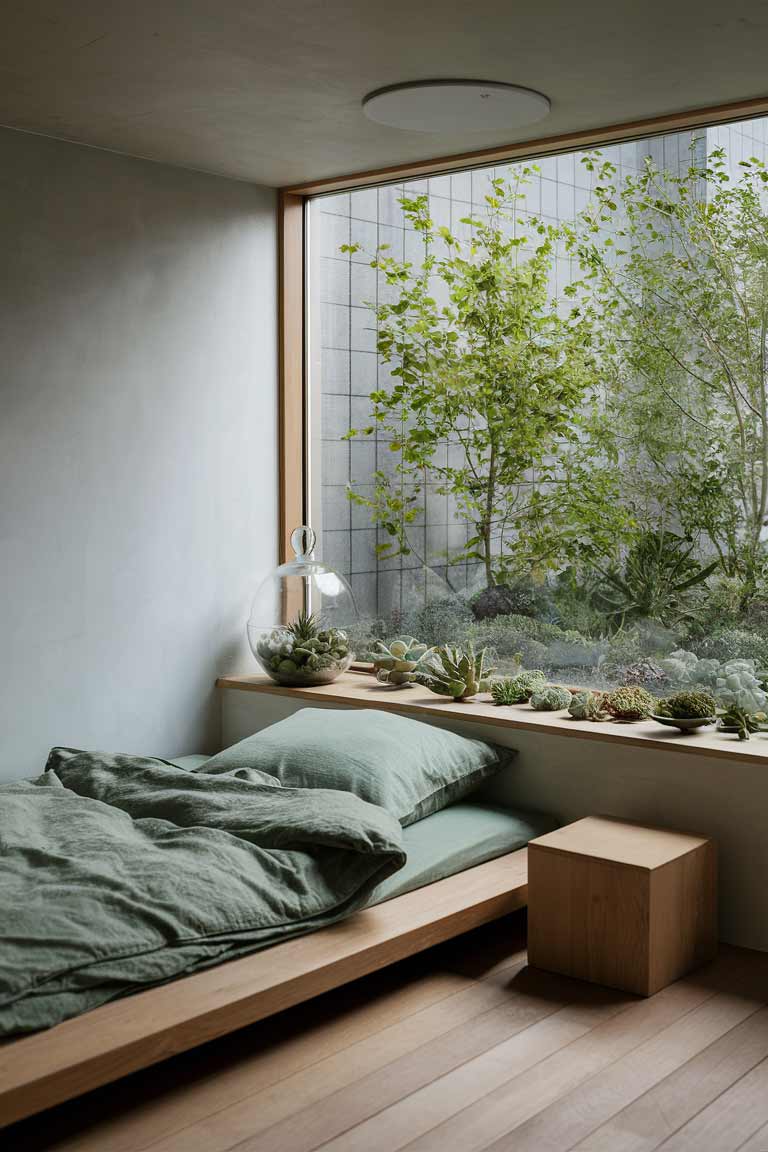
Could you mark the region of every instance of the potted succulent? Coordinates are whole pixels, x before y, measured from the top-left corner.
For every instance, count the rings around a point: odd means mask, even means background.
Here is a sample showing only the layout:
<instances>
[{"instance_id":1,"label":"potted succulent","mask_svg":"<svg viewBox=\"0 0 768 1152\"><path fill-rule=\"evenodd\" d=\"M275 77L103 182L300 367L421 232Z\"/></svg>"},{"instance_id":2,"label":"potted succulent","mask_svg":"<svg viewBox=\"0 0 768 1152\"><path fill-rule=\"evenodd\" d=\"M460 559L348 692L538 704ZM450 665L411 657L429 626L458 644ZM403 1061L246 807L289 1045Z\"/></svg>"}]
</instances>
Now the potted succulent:
<instances>
[{"instance_id":1,"label":"potted succulent","mask_svg":"<svg viewBox=\"0 0 768 1152\"><path fill-rule=\"evenodd\" d=\"M654 720L661 724L676 728L683 732L689 731L714 724L717 718L717 702L710 693L702 691L687 691L677 693L660 701L653 715Z\"/></svg>"},{"instance_id":2,"label":"potted succulent","mask_svg":"<svg viewBox=\"0 0 768 1152\"><path fill-rule=\"evenodd\" d=\"M423 658L420 670L417 675L417 680L435 694L447 696L462 702L480 692L488 691L490 678L494 669L488 665L488 653L486 649L476 652L472 644L465 647L456 647L448 645L437 647Z\"/></svg>"},{"instance_id":3,"label":"potted succulent","mask_svg":"<svg viewBox=\"0 0 768 1152\"><path fill-rule=\"evenodd\" d=\"M376 641L373 653L373 662L378 681L397 687L407 687L416 681L421 663L432 651L427 645L419 642L412 636L401 636L387 644L380 640Z\"/></svg>"}]
</instances>

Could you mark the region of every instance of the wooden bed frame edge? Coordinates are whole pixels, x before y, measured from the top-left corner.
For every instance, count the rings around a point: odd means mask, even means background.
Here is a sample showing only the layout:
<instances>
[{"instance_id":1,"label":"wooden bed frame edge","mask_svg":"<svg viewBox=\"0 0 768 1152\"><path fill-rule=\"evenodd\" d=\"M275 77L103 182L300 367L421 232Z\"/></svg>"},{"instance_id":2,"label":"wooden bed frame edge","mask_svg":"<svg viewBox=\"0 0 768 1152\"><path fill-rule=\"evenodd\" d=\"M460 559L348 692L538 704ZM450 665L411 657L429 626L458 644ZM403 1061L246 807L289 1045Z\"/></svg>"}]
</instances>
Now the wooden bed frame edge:
<instances>
[{"instance_id":1,"label":"wooden bed frame edge","mask_svg":"<svg viewBox=\"0 0 768 1152\"><path fill-rule=\"evenodd\" d=\"M343 921L249 955L112 1002L43 1031L0 1045L0 1128L309 999L523 907L527 901L527 850L523 848L357 913Z\"/></svg>"}]
</instances>

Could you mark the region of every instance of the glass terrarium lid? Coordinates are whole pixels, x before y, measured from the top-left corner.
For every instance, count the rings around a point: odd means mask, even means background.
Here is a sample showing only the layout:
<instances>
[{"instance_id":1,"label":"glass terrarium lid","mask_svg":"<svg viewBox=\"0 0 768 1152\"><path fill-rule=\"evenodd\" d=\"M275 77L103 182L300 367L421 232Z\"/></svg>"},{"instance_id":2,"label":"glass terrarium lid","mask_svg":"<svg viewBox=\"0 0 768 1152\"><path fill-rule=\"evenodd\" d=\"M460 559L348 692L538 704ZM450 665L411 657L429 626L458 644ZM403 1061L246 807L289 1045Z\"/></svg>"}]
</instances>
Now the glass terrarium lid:
<instances>
[{"instance_id":1,"label":"glass terrarium lid","mask_svg":"<svg viewBox=\"0 0 768 1152\"><path fill-rule=\"evenodd\" d=\"M347 580L335 570L314 557L316 536L311 527L304 525L293 530L291 544L295 554L294 558L276 567L263 581L254 597L248 627L273 627L278 624L290 622L301 612L316 615L325 627L343 628L352 626L357 620L358 616L353 594Z\"/></svg>"}]
</instances>

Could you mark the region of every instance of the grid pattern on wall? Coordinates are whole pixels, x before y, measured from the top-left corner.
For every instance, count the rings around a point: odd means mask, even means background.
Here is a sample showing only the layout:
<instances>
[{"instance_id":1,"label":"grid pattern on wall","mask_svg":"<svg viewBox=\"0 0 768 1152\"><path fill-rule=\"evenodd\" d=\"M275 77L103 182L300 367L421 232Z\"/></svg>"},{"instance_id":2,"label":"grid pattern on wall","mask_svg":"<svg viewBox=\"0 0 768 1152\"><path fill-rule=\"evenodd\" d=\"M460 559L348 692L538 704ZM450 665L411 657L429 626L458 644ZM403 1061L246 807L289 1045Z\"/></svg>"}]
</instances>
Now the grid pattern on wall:
<instances>
[{"instance_id":1,"label":"grid pattern on wall","mask_svg":"<svg viewBox=\"0 0 768 1152\"><path fill-rule=\"evenodd\" d=\"M462 238L468 231L461 218L485 212L490 180L522 165L503 165L315 198L310 206L312 344L311 398L315 464L312 471L311 504L313 525L318 529L321 557L349 578L362 617L385 617L448 591L472 588L479 580L479 566L466 563L448 565L448 557L461 551L468 537L468 526L457 518L454 503L425 475L417 520L409 534L414 550L410 556L378 558L375 547L389 538L371 524L368 510L348 501L347 486L369 496L375 470L391 470L394 458L385 436L345 441L346 431L369 423L370 391L392 385L388 366L377 361L375 319L369 304L383 301L386 288L369 262L379 246L387 243L392 255L419 263L424 254L421 237L407 226L399 201L403 195L428 194L431 218ZM540 159L526 189L526 210L554 224L572 220L588 203L595 175L582 164L583 152ZM689 166L694 133L684 132L602 148L601 155L616 164L618 181L639 170L648 155L659 168L680 173ZM696 153L724 146L734 173L742 159L768 156L768 120L757 120L714 128L697 134ZM574 275L569 260L557 258L551 288L556 297ZM360 244L360 252L349 254L340 251L342 244Z\"/></svg>"}]
</instances>

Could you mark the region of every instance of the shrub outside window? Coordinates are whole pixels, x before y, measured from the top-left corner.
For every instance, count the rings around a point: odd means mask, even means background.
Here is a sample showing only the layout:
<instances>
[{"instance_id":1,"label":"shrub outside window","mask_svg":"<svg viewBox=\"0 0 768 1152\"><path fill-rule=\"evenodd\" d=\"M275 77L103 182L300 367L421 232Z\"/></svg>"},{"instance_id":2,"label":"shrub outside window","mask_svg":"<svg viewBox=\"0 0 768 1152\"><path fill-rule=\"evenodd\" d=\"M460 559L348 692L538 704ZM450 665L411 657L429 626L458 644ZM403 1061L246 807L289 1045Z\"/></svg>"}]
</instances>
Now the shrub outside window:
<instances>
[{"instance_id":1,"label":"shrub outside window","mask_svg":"<svg viewBox=\"0 0 768 1152\"><path fill-rule=\"evenodd\" d=\"M499 672L541 668L550 682L602 688L639 684L658 697L685 687L717 691L727 704L726 679L751 692L752 712L767 703L759 683L768 667L768 118L565 155L314 198L309 207L310 502L323 559L348 577L362 618L355 645L363 659L376 641L407 633L428 644L468 643L491 649Z\"/></svg>"}]
</instances>

